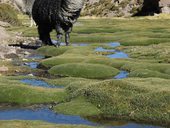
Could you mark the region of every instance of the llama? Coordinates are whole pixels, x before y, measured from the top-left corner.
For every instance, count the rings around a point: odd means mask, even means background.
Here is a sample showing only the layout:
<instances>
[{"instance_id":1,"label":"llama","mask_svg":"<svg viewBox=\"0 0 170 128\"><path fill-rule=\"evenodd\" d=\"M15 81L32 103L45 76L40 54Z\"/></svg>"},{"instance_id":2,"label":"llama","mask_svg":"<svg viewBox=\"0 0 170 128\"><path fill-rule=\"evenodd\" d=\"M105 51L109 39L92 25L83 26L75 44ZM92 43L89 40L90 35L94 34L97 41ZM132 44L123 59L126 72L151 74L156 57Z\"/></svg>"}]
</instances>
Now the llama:
<instances>
[{"instance_id":1,"label":"llama","mask_svg":"<svg viewBox=\"0 0 170 128\"><path fill-rule=\"evenodd\" d=\"M84 0L35 0L33 7L32 14L33 18L36 23L38 27L38 29L39 37L43 44L50 45L54 45L51 40L50 36L50 32L54 29L56 30L57 36L57 44L55 45L59 46L62 38L62 31L66 32L65 33L65 41L66 45L69 45L69 40L70 36L69 36L72 30L73 25L77 20L80 15L80 13L84 3Z\"/></svg>"}]
</instances>

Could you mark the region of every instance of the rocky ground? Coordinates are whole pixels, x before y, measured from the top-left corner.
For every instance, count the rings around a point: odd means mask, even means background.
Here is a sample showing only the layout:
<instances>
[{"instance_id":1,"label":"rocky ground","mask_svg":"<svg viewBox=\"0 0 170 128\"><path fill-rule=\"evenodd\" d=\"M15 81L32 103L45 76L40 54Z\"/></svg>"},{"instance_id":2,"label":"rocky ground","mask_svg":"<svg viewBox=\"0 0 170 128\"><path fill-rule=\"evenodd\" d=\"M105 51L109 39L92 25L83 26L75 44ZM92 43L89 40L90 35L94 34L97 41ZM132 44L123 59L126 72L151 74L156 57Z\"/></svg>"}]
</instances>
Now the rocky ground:
<instances>
[{"instance_id":1,"label":"rocky ground","mask_svg":"<svg viewBox=\"0 0 170 128\"><path fill-rule=\"evenodd\" d=\"M17 52L22 49L18 47L13 47L7 45L11 44L21 44L21 43L23 44L27 42L27 44L34 42L35 42L36 38L24 37L21 36L21 33L15 32L16 33L11 33L6 30L5 28L10 27L10 24L9 24L5 22L0 21L0 42L1 40L0 49L1 49L0 52L0 59L4 59L9 57L12 56L10 57L18 56L18 53Z\"/></svg>"}]
</instances>

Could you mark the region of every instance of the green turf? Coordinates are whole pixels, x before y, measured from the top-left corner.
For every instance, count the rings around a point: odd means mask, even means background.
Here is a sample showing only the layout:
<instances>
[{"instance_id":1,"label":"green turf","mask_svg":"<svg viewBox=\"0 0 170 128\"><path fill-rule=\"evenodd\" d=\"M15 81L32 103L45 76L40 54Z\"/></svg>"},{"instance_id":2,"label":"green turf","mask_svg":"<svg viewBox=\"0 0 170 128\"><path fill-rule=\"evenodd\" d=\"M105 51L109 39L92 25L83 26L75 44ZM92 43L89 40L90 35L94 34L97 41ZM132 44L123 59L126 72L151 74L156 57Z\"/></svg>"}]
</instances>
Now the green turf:
<instances>
[{"instance_id":1,"label":"green turf","mask_svg":"<svg viewBox=\"0 0 170 128\"><path fill-rule=\"evenodd\" d=\"M64 85L65 94L57 89L57 94L50 90L44 90L43 94L31 87L24 87L22 92L17 90L22 89L20 84L15 85L14 91L9 90L11 86L6 86L8 82L16 83L15 78L9 80L3 78L3 82L5 86L2 90L8 90L0 95L5 97L7 101L14 101L21 103L25 103L22 98L18 96L20 94L25 96L31 89L31 95L38 98L37 102L30 96L30 103L58 101L64 101L54 108L61 113L77 115L97 115L98 109L103 116L115 118L116 119L130 120L140 122L147 122L169 126L170 122L170 92L169 94L170 86L169 43L170 43L170 18L148 17L142 18L110 18L86 19L80 18L77 25L73 28L73 32L71 34L71 42L89 43L89 46L83 47L62 46L59 48L45 46L37 50L49 58L45 59L41 61L41 65L45 67L50 68L49 73L55 75L72 76L59 79L43 79L47 82L56 85ZM98 53L94 52L94 48L101 46L105 48L110 49L105 43L114 42L115 41L119 42L123 45L115 49L124 51L129 54L130 58L128 59L111 59L101 56L108 53ZM37 33L36 28L18 27L12 27L8 30L22 32L24 36L38 36ZM117 74L121 70L125 70L129 72L129 78L121 80L104 80L100 78L111 78ZM58 96L58 91L62 93L60 96L66 95L60 99ZM54 32L51 34L53 39L55 39L56 34ZM83 111L76 111L76 108L85 110ZM18 95L14 93L18 91Z\"/></svg>"},{"instance_id":2,"label":"green turf","mask_svg":"<svg viewBox=\"0 0 170 128\"><path fill-rule=\"evenodd\" d=\"M78 98L74 99L69 102L63 103L58 105L54 107L54 109L57 113L61 113L69 115L77 115L86 116L90 116L99 115L101 113L99 109L95 106L89 102L88 102L83 98Z\"/></svg>"},{"instance_id":3,"label":"green turf","mask_svg":"<svg viewBox=\"0 0 170 128\"><path fill-rule=\"evenodd\" d=\"M0 79L0 91L1 89L0 98L0 103L13 103L21 105L28 104L34 104L45 103L60 102L62 101L66 98L67 94L63 91L65 90L59 89L47 89L39 87L35 87L29 86L25 84L23 84L17 80L13 80L13 79L7 77L1 76Z\"/></svg>"},{"instance_id":4,"label":"green turf","mask_svg":"<svg viewBox=\"0 0 170 128\"><path fill-rule=\"evenodd\" d=\"M170 20L169 18L160 18L156 19L142 18L123 18L117 19L119 18L111 18L113 19L106 18L102 19L96 18L98 19L79 19L78 22L79 24L75 25L71 34L71 41L72 43L77 42L98 43L111 42L118 41L123 45L129 46L130 45L146 45L153 44L166 43L170 42L169 35L170 37L170 32L169 28ZM36 28L26 28L20 27L18 28L14 27L16 28L11 28L8 30L13 31L17 31L22 32L24 36L31 36L29 37L35 36L33 37L38 36ZM53 39L56 39L55 32L51 33Z\"/></svg>"},{"instance_id":5,"label":"green turf","mask_svg":"<svg viewBox=\"0 0 170 128\"><path fill-rule=\"evenodd\" d=\"M100 109L105 116L109 116L124 119L140 121L151 122L158 122L163 125L167 125L170 123L169 120L169 113L169 106L170 102L169 98L170 98L169 90L170 88L169 83L170 81L168 80L156 78L149 78L145 79L137 78L128 78L130 79L118 80L108 80L106 81L89 84L89 86L85 86L85 87L80 89L77 91L72 93L72 95L77 96L83 96Z\"/></svg>"},{"instance_id":6,"label":"green turf","mask_svg":"<svg viewBox=\"0 0 170 128\"><path fill-rule=\"evenodd\" d=\"M97 64L93 64L79 63L73 63L69 64L64 64L52 67L49 71L50 74L54 75L69 76L74 77L78 77L94 79L102 79L111 78L118 74L119 72L119 70L111 67L109 66Z\"/></svg>"}]
</instances>

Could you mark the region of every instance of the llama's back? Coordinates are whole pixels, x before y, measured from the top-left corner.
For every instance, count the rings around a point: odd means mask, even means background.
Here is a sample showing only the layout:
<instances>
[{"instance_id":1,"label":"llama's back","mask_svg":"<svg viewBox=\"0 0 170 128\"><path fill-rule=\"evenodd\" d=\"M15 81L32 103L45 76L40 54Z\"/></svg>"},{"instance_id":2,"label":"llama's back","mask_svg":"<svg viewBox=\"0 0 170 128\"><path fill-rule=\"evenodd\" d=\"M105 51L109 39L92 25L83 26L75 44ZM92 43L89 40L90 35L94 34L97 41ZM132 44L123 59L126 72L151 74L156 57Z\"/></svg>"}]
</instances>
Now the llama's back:
<instances>
[{"instance_id":1,"label":"llama's back","mask_svg":"<svg viewBox=\"0 0 170 128\"><path fill-rule=\"evenodd\" d=\"M61 4L61 0L35 0L32 11L33 18L37 24L55 24L55 22L59 21L59 17Z\"/></svg>"},{"instance_id":2,"label":"llama's back","mask_svg":"<svg viewBox=\"0 0 170 128\"><path fill-rule=\"evenodd\" d=\"M62 10L62 15L66 18L64 19L68 19L68 22L74 23L76 21L80 14L82 7L83 9L84 0L63 0L62 3L61 8L62 8L61 12Z\"/></svg>"}]
</instances>

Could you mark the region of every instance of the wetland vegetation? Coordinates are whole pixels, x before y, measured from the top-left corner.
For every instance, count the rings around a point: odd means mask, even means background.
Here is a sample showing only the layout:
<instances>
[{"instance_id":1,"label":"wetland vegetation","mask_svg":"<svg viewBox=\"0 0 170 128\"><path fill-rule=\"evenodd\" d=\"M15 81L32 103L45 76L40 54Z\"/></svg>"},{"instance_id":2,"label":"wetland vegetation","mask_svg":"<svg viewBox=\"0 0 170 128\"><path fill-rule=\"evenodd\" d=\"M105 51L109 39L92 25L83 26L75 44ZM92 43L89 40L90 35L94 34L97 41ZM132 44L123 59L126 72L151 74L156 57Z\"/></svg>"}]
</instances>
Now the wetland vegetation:
<instances>
[{"instance_id":1,"label":"wetland vegetation","mask_svg":"<svg viewBox=\"0 0 170 128\"><path fill-rule=\"evenodd\" d=\"M70 115L89 116L93 117L98 116L104 117L110 119L132 121L146 123L163 126L170 126L170 44L170 19L168 15L167 17L155 18L148 17L142 18L117 18L109 19L105 18L97 19L86 19L81 18L75 26L72 34L71 35L71 42L76 43L88 43L88 46L62 46L59 48L49 46L45 46L38 49L37 52L47 57L39 61L41 69L28 69L34 72L44 69L46 74L51 74L52 78L47 78L36 76L6 76L6 72L0 76L0 103L5 103L26 106L34 104L45 104L56 103L51 107L55 112ZM57 125L42 122L22 121L0 121L0 125L5 128L17 125L20 127L61 127L65 128L78 127L91 127L87 126L79 126ZM106 44L110 42L120 42L121 46L116 47L115 49L127 52L130 58L113 58L111 59L105 56L110 53L95 52L95 48L102 47L106 49L114 49L112 47ZM52 85L61 85L65 88L55 88L49 89L41 87L35 87L29 86L19 81L26 78L43 80ZM30 28L23 26L9 27L7 31L18 32L22 32L22 35L28 37L36 37L37 35L36 27ZM129 72L129 77L124 79L117 80L113 79L121 70ZM10 70L17 68L10 64ZM1 61L2 65L8 63L4 61ZM52 32L53 39L55 39L55 34ZM25 70L19 70L25 72Z\"/></svg>"}]
</instances>

